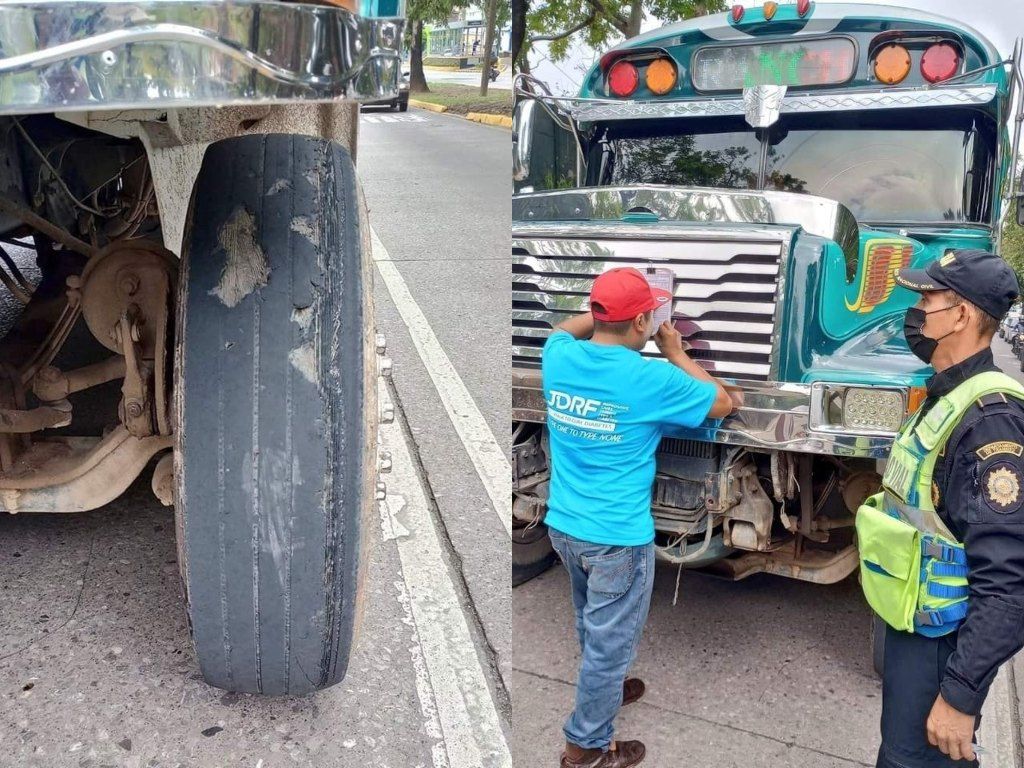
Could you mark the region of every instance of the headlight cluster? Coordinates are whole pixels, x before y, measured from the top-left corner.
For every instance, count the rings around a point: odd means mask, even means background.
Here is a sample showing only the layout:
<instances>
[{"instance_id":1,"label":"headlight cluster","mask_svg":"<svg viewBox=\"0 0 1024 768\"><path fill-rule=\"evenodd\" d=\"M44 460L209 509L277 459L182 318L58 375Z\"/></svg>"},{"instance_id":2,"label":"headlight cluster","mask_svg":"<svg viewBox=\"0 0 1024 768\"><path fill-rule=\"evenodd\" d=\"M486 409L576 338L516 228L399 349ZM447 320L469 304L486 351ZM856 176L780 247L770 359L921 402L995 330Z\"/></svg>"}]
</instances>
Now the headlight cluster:
<instances>
[{"instance_id":1,"label":"headlight cluster","mask_svg":"<svg viewBox=\"0 0 1024 768\"><path fill-rule=\"evenodd\" d=\"M898 390L875 388L851 388L845 390L842 407L842 419L844 427L861 430L898 431L904 419L905 407L903 393Z\"/></svg>"},{"instance_id":2,"label":"headlight cluster","mask_svg":"<svg viewBox=\"0 0 1024 768\"><path fill-rule=\"evenodd\" d=\"M875 387L817 382L812 387L810 425L812 429L861 433L897 433L907 414L907 393L900 387Z\"/></svg>"}]
</instances>

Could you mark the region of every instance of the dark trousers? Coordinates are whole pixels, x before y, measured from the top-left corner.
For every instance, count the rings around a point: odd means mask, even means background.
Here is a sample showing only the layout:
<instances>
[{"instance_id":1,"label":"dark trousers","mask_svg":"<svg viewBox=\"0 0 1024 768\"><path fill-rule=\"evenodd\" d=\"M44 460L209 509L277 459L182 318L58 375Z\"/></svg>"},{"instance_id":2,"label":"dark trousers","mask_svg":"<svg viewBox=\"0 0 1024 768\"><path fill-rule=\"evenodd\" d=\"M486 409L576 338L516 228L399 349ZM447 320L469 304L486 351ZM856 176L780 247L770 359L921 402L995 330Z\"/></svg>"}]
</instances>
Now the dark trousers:
<instances>
[{"instance_id":1,"label":"dark trousers","mask_svg":"<svg viewBox=\"0 0 1024 768\"><path fill-rule=\"evenodd\" d=\"M881 725L882 740L875 768L977 768L977 761L953 760L928 743L926 728L927 719L938 694L948 658L955 648L955 634L937 638L929 638L913 633L901 632L886 626L884 653L883 699Z\"/></svg>"}]
</instances>

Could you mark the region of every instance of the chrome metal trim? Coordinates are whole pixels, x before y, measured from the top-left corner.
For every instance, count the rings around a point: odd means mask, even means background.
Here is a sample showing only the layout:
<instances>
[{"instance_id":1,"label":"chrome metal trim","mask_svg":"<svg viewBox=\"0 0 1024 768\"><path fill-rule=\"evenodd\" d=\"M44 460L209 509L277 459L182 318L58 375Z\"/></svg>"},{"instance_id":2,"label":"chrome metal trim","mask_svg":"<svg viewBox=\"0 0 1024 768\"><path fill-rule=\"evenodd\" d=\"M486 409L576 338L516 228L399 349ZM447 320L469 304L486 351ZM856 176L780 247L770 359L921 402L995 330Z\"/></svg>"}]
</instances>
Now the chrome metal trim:
<instances>
[{"instance_id":1,"label":"chrome metal trim","mask_svg":"<svg viewBox=\"0 0 1024 768\"><path fill-rule=\"evenodd\" d=\"M711 426L674 431L669 436L765 450L778 450L852 457L883 459L887 457L895 434L878 433L869 435L831 430L826 432L812 429L809 424L812 385L777 382L757 382L734 380L743 393L745 404L736 415L725 418L717 428ZM512 408L513 421L545 423L546 415L539 371L513 367Z\"/></svg>"},{"instance_id":2,"label":"chrome metal trim","mask_svg":"<svg viewBox=\"0 0 1024 768\"><path fill-rule=\"evenodd\" d=\"M681 289L675 288L677 299L673 303L673 309L686 317L699 317L708 312L728 312L753 315L762 315L771 317L775 314L776 306L774 299L769 302L744 302L723 300L713 301L677 300ZM571 298L581 311L586 301L586 295L572 297L561 295L557 297L543 291L529 291L513 290L512 295L513 301L520 301L538 304L550 311L557 311L567 309L565 299ZM705 286L712 289L717 286Z\"/></svg>"},{"instance_id":3,"label":"chrome metal trim","mask_svg":"<svg viewBox=\"0 0 1024 768\"><path fill-rule=\"evenodd\" d=\"M764 295L768 293L774 294L774 288L770 291L766 291L767 284L739 282L710 283L704 282L693 282L683 277L675 280L674 294L677 298L690 299L706 299L717 293L725 292L739 294ZM588 294L591 286L591 278L566 277L524 272L516 272L513 276L513 291L515 295L517 285L533 287L542 292L550 292ZM540 260L527 257L520 259L515 263L524 265L545 262L553 266L553 260ZM718 278L727 276L733 272L726 264L716 268L714 273ZM763 269L759 274L775 274L772 269ZM772 265L744 265L744 272L747 266L769 267ZM708 274L694 272L686 277L694 277L698 274ZM519 290L524 295L532 291ZM617 262L616 266L621 266L621 262ZM599 274L602 269L594 273Z\"/></svg>"},{"instance_id":4,"label":"chrome metal trim","mask_svg":"<svg viewBox=\"0 0 1024 768\"><path fill-rule=\"evenodd\" d=\"M514 273L514 282L527 282L515 279L520 275L526 275L532 280L542 277L539 273L560 271L557 269L568 264L575 268L577 260L550 258L552 259L514 254L515 264L526 266L531 273ZM594 256L594 259L580 259L579 263L584 264L593 271L588 278L593 278L607 269L618 266L629 266L640 269L651 264L657 265L663 258L628 258L611 261ZM701 264L693 266L687 277L704 281L718 281L736 272L727 262L720 265ZM774 264L763 264L749 263L742 265L744 273L750 275L774 275L777 270ZM678 291L684 290L690 285L685 278L680 278ZM767 284L766 283L742 284L747 288L757 288ZM522 247L522 243L526 242L526 238L513 241L513 247ZM691 284L696 287L702 284ZM699 238L703 242L707 241L703 238ZM723 286L732 284L722 283Z\"/></svg>"},{"instance_id":5,"label":"chrome metal trim","mask_svg":"<svg viewBox=\"0 0 1024 768\"><path fill-rule=\"evenodd\" d=\"M649 210L661 219L660 224L643 226L643 239L678 236L678 231L667 226L669 222L759 224L762 230L708 228L707 237L722 240L753 239L758 235L767 241L778 241L780 233L769 225L801 226L806 232L833 240L842 248L846 261L848 282L855 276L859 251L859 229L854 215L840 202L817 196L787 192L692 188L683 189L662 185L636 185L616 187L593 187L515 195L512 202L513 237L538 237L545 230L526 228L525 223L539 222L614 221L614 228L607 230L608 236L637 238L637 228L622 224L622 217L636 208ZM551 224L551 231L560 231L562 237L594 237L591 229L567 230L565 223ZM705 237L702 229L696 237Z\"/></svg>"},{"instance_id":6,"label":"chrome metal trim","mask_svg":"<svg viewBox=\"0 0 1024 768\"><path fill-rule=\"evenodd\" d=\"M93 0L52 0L32 3L0 3L0 114L191 106L391 98L398 95L403 19L362 17L340 7L248 0L186 2L179 0L104 3Z\"/></svg>"},{"instance_id":7,"label":"chrome metal trim","mask_svg":"<svg viewBox=\"0 0 1024 768\"><path fill-rule=\"evenodd\" d=\"M788 95L782 100L780 114L817 113L825 111L856 111L870 109L892 109L949 106L987 105L996 97L997 89L996 84L981 84L926 88L900 88L872 91L846 91L834 93L809 93ZM649 102L603 99L577 99L559 97L578 122L617 120L731 116L741 116L745 114L743 99L730 97L684 100L661 100Z\"/></svg>"},{"instance_id":8,"label":"chrome metal trim","mask_svg":"<svg viewBox=\"0 0 1024 768\"><path fill-rule=\"evenodd\" d=\"M526 366L538 364L542 344L558 323L587 310L592 279L610 267L627 265L642 269L656 265L670 269L674 277L673 322L693 348L701 365L717 375L769 380L777 310L776 297L780 262L786 258L793 228L782 227L741 238L706 240L698 235L705 227L647 224L617 240L608 234L617 225L597 221L587 225L569 225L587 230L590 237L564 237L565 226L525 225L516 227L515 236L542 231L542 236L513 239L512 332L513 362ZM641 353L653 357L661 355L651 341ZM665 233L671 234L673 239L638 239ZM739 282L734 277L741 274L753 277L752 282Z\"/></svg>"}]
</instances>

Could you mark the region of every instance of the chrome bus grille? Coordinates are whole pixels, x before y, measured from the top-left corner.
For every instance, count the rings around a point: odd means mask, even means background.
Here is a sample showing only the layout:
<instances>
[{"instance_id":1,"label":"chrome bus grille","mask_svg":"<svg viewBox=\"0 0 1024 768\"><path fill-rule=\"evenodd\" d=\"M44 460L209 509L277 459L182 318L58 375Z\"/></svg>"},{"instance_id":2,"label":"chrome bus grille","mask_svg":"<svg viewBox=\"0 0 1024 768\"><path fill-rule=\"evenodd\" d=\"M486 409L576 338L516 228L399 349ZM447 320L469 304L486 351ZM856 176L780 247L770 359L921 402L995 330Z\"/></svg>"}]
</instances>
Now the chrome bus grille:
<instances>
[{"instance_id":1,"label":"chrome bus grille","mask_svg":"<svg viewBox=\"0 0 1024 768\"><path fill-rule=\"evenodd\" d=\"M781 240L709 239L653 241L514 237L512 310L513 366L539 367L542 345L556 323L588 309L588 296L593 279L607 269L618 266L670 268L674 273L673 321L691 347L690 356L712 373L730 378L764 381L770 376L777 284L784 245ZM641 352L647 357L660 355L652 340Z\"/></svg>"}]
</instances>

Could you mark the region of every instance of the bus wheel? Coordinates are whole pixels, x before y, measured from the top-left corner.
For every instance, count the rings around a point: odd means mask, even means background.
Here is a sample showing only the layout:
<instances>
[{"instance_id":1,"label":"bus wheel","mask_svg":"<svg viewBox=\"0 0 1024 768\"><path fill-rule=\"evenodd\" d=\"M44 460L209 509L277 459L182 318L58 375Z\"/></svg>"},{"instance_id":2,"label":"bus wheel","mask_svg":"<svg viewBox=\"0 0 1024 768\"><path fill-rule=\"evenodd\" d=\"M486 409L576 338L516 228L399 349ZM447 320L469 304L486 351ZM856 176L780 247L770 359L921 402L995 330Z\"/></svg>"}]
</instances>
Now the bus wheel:
<instances>
[{"instance_id":1,"label":"bus wheel","mask_svg":"<svg viewBox=\"0 0 1024 768\"><path fill-rule=\"evenodd\" d=\"M512 586L519 586L544 572L556 562L557 556L550 543L547 526L539 524L531 528L524 525L520 527L513 527L512 536ZM515 526L519 521L513 521Z\"/></svg>"},{"instance_id":2,"label":"bus wheel","mask_svg":"<svg viewBox=\"0 0 1024 768\"><path fill-rule=\"evenodd\" d=\"M194 189L185 231L179 299L175 374L176 444L175 499L179 554L191 633L202 674L208 683L231 691L270 694L303 694L333 685L344 678L358 624L377 479L377 373L368 228L350 154L343 147L325 139L293 135L248 135L219 141L208 148Z\"/></svg>"}]
</instances>

